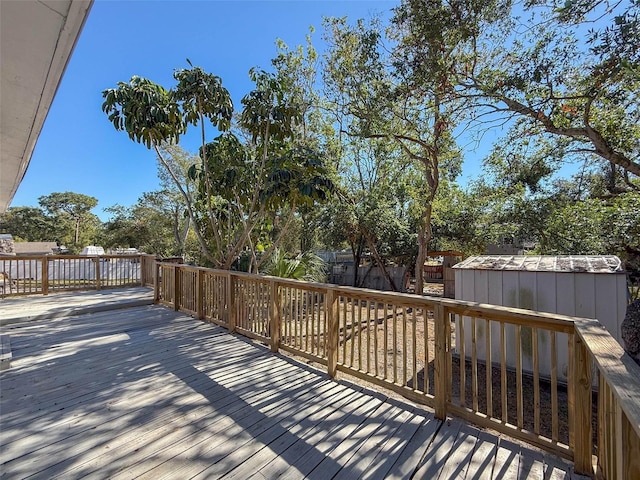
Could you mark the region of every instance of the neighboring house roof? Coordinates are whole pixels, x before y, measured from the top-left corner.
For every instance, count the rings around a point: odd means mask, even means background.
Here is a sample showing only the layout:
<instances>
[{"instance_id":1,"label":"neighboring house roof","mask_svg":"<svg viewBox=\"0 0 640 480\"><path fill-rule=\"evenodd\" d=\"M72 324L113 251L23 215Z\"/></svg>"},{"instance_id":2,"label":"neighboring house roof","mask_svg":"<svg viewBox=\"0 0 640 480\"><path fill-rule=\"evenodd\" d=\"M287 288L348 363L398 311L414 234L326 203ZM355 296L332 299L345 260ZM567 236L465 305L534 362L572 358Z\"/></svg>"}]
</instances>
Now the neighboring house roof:
<instances>
[{"instance_id":1,"label":"neighboring house roof","mask_svg":"<svg viewBox=\"0 0 640 480\"><path fill-rule=\"evenodd\" d=\"M17 255L35 255L52 254L55 248L57 249L57 242L14 242L14 253Z\"/></svg>"},{"instance_id":2,"label":"neighboring house roof","mask_svg":"<svg viewBox=\"0 0 640 480\"><path fill-rule=\"evenodd\" d=\"M457 264L452 268L459 269L485 270L522 271L553 272L596 273L619 273L624 272L621 261L617 256L609 255L570 255L564 256L512 255L490 255L471 257Z\"/></svg>"}]
</instances>

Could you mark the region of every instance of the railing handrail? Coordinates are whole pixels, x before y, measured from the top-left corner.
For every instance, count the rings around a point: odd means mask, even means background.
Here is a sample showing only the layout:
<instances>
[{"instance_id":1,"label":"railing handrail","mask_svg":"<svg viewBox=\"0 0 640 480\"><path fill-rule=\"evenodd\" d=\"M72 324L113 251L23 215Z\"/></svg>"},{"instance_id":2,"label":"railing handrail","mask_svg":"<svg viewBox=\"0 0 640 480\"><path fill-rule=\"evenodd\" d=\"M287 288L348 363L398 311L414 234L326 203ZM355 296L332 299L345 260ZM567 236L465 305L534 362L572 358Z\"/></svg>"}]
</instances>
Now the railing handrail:
<instances>
[{"instance_id":1,"label":"railing handrail","mask_svg":"<svg viewBox=\"0 0 640 480\"><path fill-rule=\"evenodd\" d=\"M154 257L156 256L152 254L89 254L85 255L75 254L49 254L41 255L18 254L14 255L4 255L0 256L0 260L11 260L16 259L21 260L66 259L76 259L99 258L127 258Z\"/></svg>"},{"instance_id":2,"label":"railing handrail","mask_svg":"<svg viewBox=\"0 0 640 480\"><path fill-rule=\"evenodd\" d=\"M524 325L531 326L532 321L555 331L567 333L572 333L575 321L591 321L592 319L545 312L534 311L526 309L459 300L401 292L395 292L300 280L290 279L280 277L236 271L202 267L186 264L177 264L169 262L156 262L165 266L185 268L191 271L198 269L211 272L220 275L232 275L239 278L256 279L267 281L276 281L281 285L304 286L319 290L326 290L330 289L354 298L375 297L382 300L387 299L408 305L431 307L438 304L448 308L451 313L459 313L463 315L473 315L481 319L484 314L490 314L495 318L496 314L501 317L509 317L512 322L514 316L527 320L527 322L515 322ZM404 298L405 302L397 301Z\"/></svg>"}]
</instances>

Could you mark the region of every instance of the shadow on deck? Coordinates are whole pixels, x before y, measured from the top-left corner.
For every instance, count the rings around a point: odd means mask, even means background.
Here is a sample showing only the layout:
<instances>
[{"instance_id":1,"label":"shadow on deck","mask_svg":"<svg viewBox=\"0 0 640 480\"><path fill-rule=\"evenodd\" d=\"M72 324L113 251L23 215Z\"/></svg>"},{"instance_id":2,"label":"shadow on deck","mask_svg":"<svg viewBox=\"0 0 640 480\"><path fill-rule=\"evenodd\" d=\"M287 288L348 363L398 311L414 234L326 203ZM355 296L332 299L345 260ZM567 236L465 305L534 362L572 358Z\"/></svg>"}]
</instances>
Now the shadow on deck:
<instances>
[{"instance_id":1,"label":"shadow on deck","mask_svg":"<svg viewBox=\"0 0 640 480\"><path fill-rule=\"evenodd\" d=\"M440 422L427 410L345 381L331 381L324 373L228 333L224 329L158 306L141 306L45 320L46 311L63 312L64 304L59 297L49 296L53 306L48 311L40 301L35 320L16 322L4 326L1 333L11 335L13 359L10 369L0 374L0 476L10 478L40 477L149 478L442 478L582 478L573 474L571 464L501 436L452 420ZM14 301L28 311L34 296Z\"/></svg>"}]
</instances>

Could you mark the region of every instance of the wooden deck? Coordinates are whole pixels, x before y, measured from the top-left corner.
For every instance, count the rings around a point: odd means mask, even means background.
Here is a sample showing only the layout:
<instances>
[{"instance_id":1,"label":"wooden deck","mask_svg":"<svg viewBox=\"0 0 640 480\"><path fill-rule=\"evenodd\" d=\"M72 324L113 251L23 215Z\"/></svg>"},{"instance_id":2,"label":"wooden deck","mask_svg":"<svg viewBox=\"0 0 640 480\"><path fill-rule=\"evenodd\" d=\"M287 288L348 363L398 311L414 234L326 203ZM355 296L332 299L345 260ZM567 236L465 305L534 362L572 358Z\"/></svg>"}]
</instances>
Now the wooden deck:
<instances>
[{"instance_id":1,"label":"wooden deck","mask_svg":"<svg viewBox=\"0 0 640 480\"><path fill-rule=\"evenodd\" d=\"M55 319L15 322L3 327L1 333L10 335L13 358L10 369L0 373L0 478L9 478L268 478L422 478L426 479L583 478L574 474L571 464L511 440L456 421L438 422L429 411L345 381L331 381L326 374L226 332L221 328L159 306L138 306ZM60 308L60 301L52 295L49 299ZM27 309L32 297L21 299Z\"/></svg>"}]
</instances>

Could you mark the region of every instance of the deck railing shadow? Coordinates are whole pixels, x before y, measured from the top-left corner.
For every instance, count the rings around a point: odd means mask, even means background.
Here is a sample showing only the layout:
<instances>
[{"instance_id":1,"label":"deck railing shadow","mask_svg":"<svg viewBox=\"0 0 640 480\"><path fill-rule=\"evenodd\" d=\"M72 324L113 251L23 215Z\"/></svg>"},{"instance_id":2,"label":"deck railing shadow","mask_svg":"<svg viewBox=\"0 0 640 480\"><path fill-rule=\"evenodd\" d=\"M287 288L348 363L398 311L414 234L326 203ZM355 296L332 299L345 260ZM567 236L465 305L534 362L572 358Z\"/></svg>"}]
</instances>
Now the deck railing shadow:
<instances>
[{"instance_id":1,"label":"deck railing shadow","mask_svg":"<svg viewBox=\"0 0 640 480\"><path fill-rule=\"evenodd\" d=\"M80 477L97 473L94 466L101 465L99 475L105 478L129 477L142 474L162 476L174 451L180 451L190 459L188 469L180 472L188 477L203 471L205 475L221 475L241 463L237 458L254 459L263 446L269 445L269 456L263 460L278 459L271 471L296 469L297 475L306 467L309 478L324 478L328 471L358 475L363 473L338 454L334 459L330 450L318 450L318 442L308 443L305 437L312 431L327 437L350 428L355 439L364 427L371 410L392 406L408 408L403 401L388 398L379 392L367 391L368 400L359 408L351 408L350 401L362 387L343 380L336 383L315 369L270 352L238 336L230 343L223 329L199 328L197 323L161 326L160 318L143 315L144 322L133 322L130 316L119 312L117 319L100 329L100 316L92 316L91 324L68 321L73 337L59 333L69 345L76 345L56 356L37 348L50 341L49 337L38 334L38 339L23 338L18 344L22 364L3 377L3 389L19 388L23 401L32 401L29 411L21 402L3 406L3 429L9 433L0 440L4 455L11 457L24 441L46 453L40 457L36 469L27 463L5 466L16 478L46 471L47 475L65 474ZM28 363L37 360L37 351L46 359L47 369L65 374L53 376L47 385L30 383ZM380 423L380 434L399 429L418 412L402 418L396 413ZM128 429L142 428L136 450L118 448L118 441ZM167 377L167 385L160 389L145 389L145 380L152 376ZM98 380L92 383L92 364L109 361ZM367 471L383 475L393 465L382 460ZM170 394L174 383L183 385L175 389L189 392L188 399ZM41 418L35 413L44 403L57 405L55 412L43 410ZM145 408L118 408L123 399ZM245 478L242 464L233 474L238 478ZM93 333L93 344L83 343L88 336L82 330ZM182 415L187 423L172 425ZM147 343L143 356L135 354ZM176 443L189 442L176 450ZM62 422L69 427L55 429ZM298 430L294 434L289 428L295 425ZM109 461L98 461L98 457L107 457ZM140 319L140 311L131 313Z\"/></svg>"}]
</instances>

